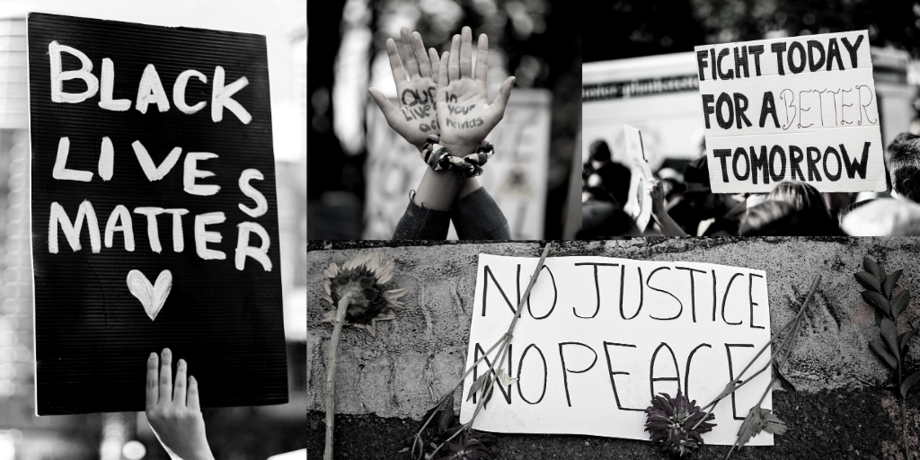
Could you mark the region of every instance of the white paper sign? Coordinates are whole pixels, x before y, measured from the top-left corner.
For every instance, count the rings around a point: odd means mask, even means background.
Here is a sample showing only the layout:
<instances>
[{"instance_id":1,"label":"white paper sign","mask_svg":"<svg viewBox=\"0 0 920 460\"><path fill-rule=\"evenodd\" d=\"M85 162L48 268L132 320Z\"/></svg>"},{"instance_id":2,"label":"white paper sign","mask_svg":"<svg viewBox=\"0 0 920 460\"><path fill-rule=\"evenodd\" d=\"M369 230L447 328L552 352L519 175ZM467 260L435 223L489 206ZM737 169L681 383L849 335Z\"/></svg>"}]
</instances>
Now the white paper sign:
<instances>
[{"instance_id":1,"label":"white paper sign","mask_svg":"<svg viewBox=\"0 0 920 460\"><path fill-rule=\"evenodd\" d=\"M494 199L507 220L514 240L542 239L543 235L547 188L551 113L551 92L544 89L515 89L506 108L504 117L486 138L494 145L495 153L484 167L484 173L477 178ZM363 239L390 239L409 202L409 191L417 188L426 168L417 150L390 128L376 105L371 101L367 105L367 140L368 158L365 171L367 180ZM394 93L389 100L398 107ZM457 238L452 229L448 238Z\"/></svg>"},{"instance_id":2,"label":"white paper sign","mask_svg":"<svg viewBox=\"0 0 920 460\"><path fill-rule=\"evenodd\" d=\"M821 191L836 192L881 191L886 189L885 170L877 103L867 31L848 32L695 47L712 190L717 193L768 192L780 181L806 181Z\"/></svg>"},{"instance_id":3,"label":"white paper sign","mask_svg":"<svg viewBox=\"0 0 920 460\"><path fill-rule=\"evenodd\" d=\"M648 183L653 177L644 153L643 139L640 132L637 128L627 125L623 126L626 144L626 148L630 161L630 169L631 173L628 200L623 210L632 217L636 223L638 229L644 231L651 217L652 202L648 189Z\"/></svg>"},{"instance_id":4,"label":"white paper sign","mask_svg":"<svg viewBox=\"0 0 920 460\"><path fill-rule=\"evenodd\" d=\"M716 397L770 338L769 309L765 271L702 263L642 261L602 257L549 257L513 334L511 351L500 367L516 380L507 385L497 384L488 406L477 415L473 428L487 431L517 433L578 434L647 440L645 407L649 407L653 394L667 393L674 397L679 389L702 406ZM480 254L467 362L467 368L504 335L539 259ZM715 429L702 436L706 444L733 445L742 420L757 402L771 380L768 370L719 404L715 412ZM477 405L473 399L466 400L473 380L489 369L483 361L465 380L460 422L468 422ZM750 440L749 445L773 445L773 435L764 432ZM769 349L751 366L754 371L769 362ZM767 395L761 407L772 408L771 394ZM488 358L493 364L498 358L494 351Z\"/></svg>"}]
</instances>

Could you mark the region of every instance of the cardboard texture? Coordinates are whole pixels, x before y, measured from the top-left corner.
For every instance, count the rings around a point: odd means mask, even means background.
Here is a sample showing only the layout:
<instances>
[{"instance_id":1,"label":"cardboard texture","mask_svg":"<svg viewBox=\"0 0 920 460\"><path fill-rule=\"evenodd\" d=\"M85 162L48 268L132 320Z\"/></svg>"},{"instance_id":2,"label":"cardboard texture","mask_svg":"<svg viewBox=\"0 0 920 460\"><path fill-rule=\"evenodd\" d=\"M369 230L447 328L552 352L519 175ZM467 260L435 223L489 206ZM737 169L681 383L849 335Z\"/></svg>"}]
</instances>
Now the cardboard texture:
<instances>
[{"instance_id":1,"label":"cardboard texture","mask_svg":"<svg viewBox=\"0 0 920 460\"><path fill-rule=\"evenodd\" d=\"M867 31L855 31L778 39L700 46L695 47L705 128L706 144L712 189L715 193L768 192L780 181L805 181L821 191L836 192L884 191L886 184L879 117Z\"/></svg>"},{"instance_id":2,"label":"cardboard texture","mask_svg":"<svg viewBox=\"0 0 920 460\"><path fill-rule=\"evenodd\" d=\"M644 147L641 133L637 128L627 125L623 126L627 152L630 159L630 167L631 175L628 201L623 209L635 220L638 229L642 230L646 228L651 217L652 203L648 188L650 181L653 177L644 153Z\"/></svg>"},{"instance_id":3,"label":"cardboard texture","mask_svg":"<svg viewBox=\"0 0 920 460\"><path fill-rule=\"evenodd\" d=\"M37 411L39 415L144 410L145 365L149 354L170 347L175 358L185 359L199 383L203 407L287 403L286 357L283 331L278 228L266 46L264 36L197 29L164 27L36 13L28 17L29 94L32 165L32 245L34 280Z\"/></svg>"},{"instance_id":4,"label":"cardboard texture","mask_svg":"<svg viewBox=\"0 0 920 460\"><path fill-rule=\"evenodd\" d=\"M770 338L770 323L766 275L765 271L703 263L642 261L602 257L549 257L532 291L529 304L515 328L507 361L497 364L495 351L487 358L517 381L497 386L486 408L477 415L473 428L493 432L580 434L647 440L645 408L650 405L653 394L667 393L674 397L679 389L702 406L716 397ZM467 361L467 368L504 335L539 259L480 254ZM731 445L749 408L755 405L771 380L766 371L719 404L715 412L716 428L703 436L706 444ZM468 422L479 400L468 397L471 384L489 368L484 361L465 380L460 422ZM773 445L772 434L762 432L747 445ZM746 374L746 378L769 361L769 348ZM773 408L770 392L761 407Z\"/></svg>"}]
</instances>

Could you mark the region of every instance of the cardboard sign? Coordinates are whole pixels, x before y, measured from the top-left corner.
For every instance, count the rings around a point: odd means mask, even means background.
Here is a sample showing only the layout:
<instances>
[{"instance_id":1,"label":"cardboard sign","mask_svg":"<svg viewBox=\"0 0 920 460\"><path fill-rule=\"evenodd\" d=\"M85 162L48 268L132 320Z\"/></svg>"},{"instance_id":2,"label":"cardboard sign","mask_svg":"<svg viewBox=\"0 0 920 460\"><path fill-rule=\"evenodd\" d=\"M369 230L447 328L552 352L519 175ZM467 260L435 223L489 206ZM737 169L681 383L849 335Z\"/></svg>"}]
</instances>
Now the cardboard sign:
<instances>
[{"instance_id":1,"label":"cardboard sign","mask_svg":"<svg viewBox=\"0 0 920 460\"><path fill-rule=\"evenodd\" d=\"M649 434L643 431L652 396L663 392L675 397L678 389L702 406L717 396L770 338L770 319L765 271L701 263L641 261L601 257L548 257L514 332L507 360L497 364L495 352L487 358L516 380L505 386L498 382L491 400L474 421L474 428L488 431L522 433L577 434L649 440ZM467 368L505 334L538 259L481 254L479 261L467 364ZM719 404L715 412L715 429L703 436L706 444L731 445L748 410L757 403L771 379L766 371ZM484 361L465 380L460 423L469 421L478 401L466 400L472 382L489 369ZM773 445L772 434L762 433L750 441L749 445ZM769 349L751 367L755 371L769 361ZM762 407L771 408L771 395L767 395Z\"/></svg>"},{"instance_id":2,"label":"cardboard sign","mask_svg":"<svg viewBox=\"0 0 920 460\"><path fill-rule=\"evenodd\" d=\"M631 173L630 180L629 197L624 209L635 221L638 228L644 231L651 217L652 203L648 188L648 184L653 177L644 153L642 136L639 130L629 125L624 125L624 134L626 141L626 148L630 161L630 169Z\"/></svg>"},{"instance_id":3,"label":"cardboard sign","mask_svg":"<svg viewBox=\"0 0 920 460\"><path fill-rule=\"evenodd\" d=\"M809 183L821 191L836 192L883 191L886 187L880 126L867 31L858 31L695 47L712 189L715 193L768 192L780 181L797 181Z\"/></svg>"},{"instance_id":4,"label":"cardboard sign","mask_svg":"<svg viewBox=\"0 0 920 460\"><path fill-rule=\"evenodd\" d=\"M492 196L508 221L512 238L519 241L543 238L544 218L546 202L549 147L551 93L547 90L533 89L514 89L503 118L486 138L495 146L495 154L484 167L484 174L477 178ZM390 239L399 220L406 211L410 190L416 189L426 169L416 148L409 144L387 124L375 103L367 104L367 140L368 158L365 170L367 179L364 239ZM390 95L391 103L398 107L394 86ZM457 238L452 228L449 238Z\"/></svg>"},{"instance_id":5,"label":"cardboard sign","mask_svg":"<svg viewBox=\"0 0 920 460\"><path fill-rule=\"evenodd\" d=\"M189 371L200 383L202 406L274 404L287 402L286 360L282 318L278 224L265 38L257 35L185 28L173 28L34 13L28 17L28 43L32 172L32 246L34 277L37 411L39 415L143 410L147 356L166 347L189 364Z\"/></svg>"}]
</instances>

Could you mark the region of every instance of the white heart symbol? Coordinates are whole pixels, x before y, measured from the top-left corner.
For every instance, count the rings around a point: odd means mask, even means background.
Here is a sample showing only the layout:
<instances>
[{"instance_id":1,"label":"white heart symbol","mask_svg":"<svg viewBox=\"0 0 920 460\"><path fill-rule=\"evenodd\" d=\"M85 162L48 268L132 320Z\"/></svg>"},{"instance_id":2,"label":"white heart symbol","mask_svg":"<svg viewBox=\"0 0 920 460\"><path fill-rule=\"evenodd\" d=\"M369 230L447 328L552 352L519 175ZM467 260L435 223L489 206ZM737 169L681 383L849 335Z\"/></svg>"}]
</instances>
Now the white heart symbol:
<instances>
[{"instance_id":1,"label":"white heart symbol","mask_svg":"<svg viewBox=\"0 0 920 460\"><path fill-rule=\"evenodd\" d=\"M146 277L138 270L131 270L127 277L127 283L129 290L142 304L145 311L152 321L156 318L170 292L172 283L172 273L168 270L163 270L158 276L153 287Z\"/></svg>"}]
</instances>

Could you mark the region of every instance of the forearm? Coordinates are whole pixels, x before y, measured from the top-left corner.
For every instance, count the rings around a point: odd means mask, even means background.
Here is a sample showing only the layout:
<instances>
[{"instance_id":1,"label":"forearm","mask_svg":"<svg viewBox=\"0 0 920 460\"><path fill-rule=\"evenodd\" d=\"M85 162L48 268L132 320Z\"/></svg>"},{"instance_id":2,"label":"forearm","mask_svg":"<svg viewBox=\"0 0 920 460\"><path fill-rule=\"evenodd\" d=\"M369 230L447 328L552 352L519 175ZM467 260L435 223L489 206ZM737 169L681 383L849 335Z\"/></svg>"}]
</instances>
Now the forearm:
<instances>
[{"instance_id":1,"label":"forearm","mask_svg":"<svg viewBox=\"0 0 920 460\"><path fill-rule=\"evenodd\" d=\"M452 219L459 238L463 240L511 240L510 228L506 218L497 204L485 188L477 186L475 189L458 201L451 214Z\"/></svg>"},{"instance_id":2,"label":"forearm","mask_svg":"<svg viewBox=\"0 0 920 460\"><path fill-rule=\"evenodd\" d=\"M652 216L661 229L662 233L667 236L688 236L674 220L670 216L665 210L662 209L657 211L653 209Z\"/></svg>"},{"instance_id":3,"label":"forearm","mask_svg":"<svg viewBox=\"0 0 920 460\"><path fill-rule=\"evenodd\" d=\"M471 178L463 179L460 187L456 197L455 203L459 203L463 199L481 187L481 183L479 181L475 176Z\"/></svg>"}]
</instances>

